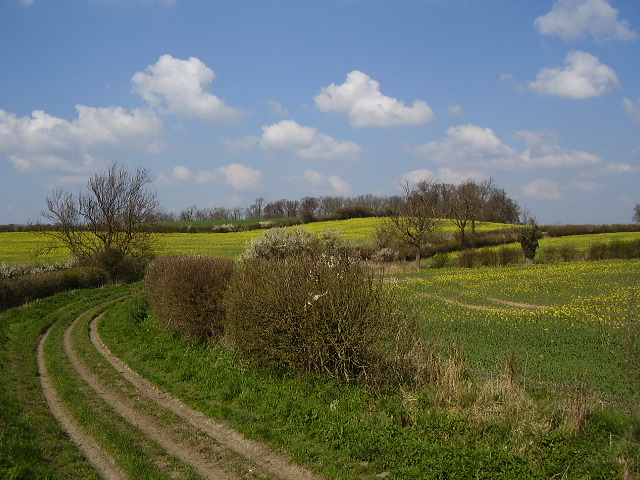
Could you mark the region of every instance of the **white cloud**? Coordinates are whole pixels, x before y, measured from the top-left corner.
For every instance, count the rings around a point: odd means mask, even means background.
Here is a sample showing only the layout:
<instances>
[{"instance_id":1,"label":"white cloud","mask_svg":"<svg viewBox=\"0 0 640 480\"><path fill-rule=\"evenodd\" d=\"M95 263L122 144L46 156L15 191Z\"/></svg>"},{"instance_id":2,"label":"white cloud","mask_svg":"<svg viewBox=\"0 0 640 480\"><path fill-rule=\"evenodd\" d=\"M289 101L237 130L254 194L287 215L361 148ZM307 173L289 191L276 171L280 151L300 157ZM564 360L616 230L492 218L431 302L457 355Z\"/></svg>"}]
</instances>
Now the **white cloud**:
<instances>
[{"instance_id":1,"label":"white cloud","mask_svg":"<svg viewBox=\"0 0 640 480\"><path fill-rule=\"evenodd\" d=\"M400 100L384 95L380 90L380 84L363 72L355 70L348 74L345 83L339 85L333 84L322 88L320 93L314 98L316 107L321 111L349 118L350 124L354 127L376 126L383 127L405 125L417 125L427 123L435 119L435 114L429 105L424 101L416 100L412 106L407 106Z\"/></svg>"},{"instance_id":2,"label":"white cloud","mask_svg":"<svg viewBox=\"0 0 640 480\"><path fill-rule=\"evenodd\" d=\"M640 165L633 166L627 163L608 163L599 168L580 173L580 178L599 178L605 176L620 175L624 175L638 173L640 172Z\"/></svg>"},{"instance_id":3,"label":"white cloud","mask_svg":"<svg viewBox=\"0 0 640 480\"><path fill-rule=\"evenodd\" d=\"M596 155L584 151L568 150L563 149L559 145L550 143L547 137L551 135L547 132L543 133L528 131L517 131L516 136L524 139L527 145L527 149L520 155L520 159L526 164L536 167L579 167L595 165L602 163L602 159Z\"/></svg>"},{"instance_id":4,"label":"white cloud","mask_svg":"<svg viewBox=\"0 0 640 480\"><path fill-rule=\"evenodd\" d=\"M87 167L85 160L93 154L102 153L141 151L156 152L162 148L159 138L162 128L162 121L150 110L136 109L129 113L121 107L107 108L96 108L77 105L78 117L72 121L56 117L39 110L34 111L31 116L20 117L0 109L0 153L7 155L14 167L21 171L27 171L39 168L69 172Z\"/></svg>"},{"instance_id":5,"label":"white cloud","mask_svg":"<svg viewBox=\"0 0 640 480\"><path fill-rule=\"evenodd\" d=\"M409 148L412 152L434 162L444 164L453 164L477 166L501 166L506 167L514 164L517 157L516 151L502 142L492 129L468 124L449 128L447 132L447 137L443 139L429 142L420 146Z\"/></svg>"},{"instance_id":6,"label":"white cloud","mask_svg":"<svg viewBox=\"0 0 640 480\"><path fill-rule=\"evenodd\" d=\"M239 191L261 191L264 189L262 175L261 171L244 165L234 163L229 165L218 168L216 172L222 175L226 184Z\"/></svg>"},{"instance_id":7,"label":"white cloud","mask_svg":"<svg viewBox=\"0 0 640 480\"><path fill-rule=\"evenodd\" d=\"M320 193L326 195L349 195L352 191L351 185L346 181L338 176L326 175L320 172L313 170L306 170L303 175L291 177L289 180L297 185L298 188L302 190L310 190L316 193Z\"/></svg>"},{"instance_id":8,"label":"white cloud","mask_svg":"<svg viewBox=\"0 0 640 480\"><path fill-rule=\"evenodd\" d=\"M137 72L132 78L133 90L138 93L152 106L164 112L208 122L223 123L232 123L238 121L244 113L236 108L227 106L223 100L214 95L209 91L210 85L215 77L215 73L200 60L192 56L187 60L176 59L170 55L162 55L155 64L147 67L147 72Z\"/></svg>"},{"instance_id":9,"label":"white cloud","mask_svg":"<svg viewBox=\"0 0 640 480\"><path fill-rule=\"evenodd\" d=\"M457 171L446 167L439 169L435 173L428 169L419 169L408 172L402 176L402 180L413 184L425 180L435 179L440 182L444 183L457 185L467 180L472 179L479 181L485 180L489 177L486 173L478 170L466 171Z\"/></svg>"},{"instance_id":10,"label":"white cloud","mask_svg":"<svg viewBox=\"0 0 640 480\"><path fill-rule=\"evenodd\" d=\"M273 114L280 116L286 116L290 113L289 112L280 102L273 100L267 100L266 103L269 107L270 112Z\"/></svg>"},{"instance_id":11,"label":"white cloud","mask_svg":"<svg viewBox=\"0 0 640 480\"><path fill-rule=\"evenodd\" d=\"M503 142L492 129L468 124L449 128L445 138L414 147L408 146L409 151L430 161L450 166L473 168L492 168L506 170L519 170L544 168L580 167L601 165L602 158L584 151L563 149L550 132L517 131L516 136L526 142L526 149L520 152ZM468 174L478 179L479 170L470 170Z\"/></svg>"},{"instance_id":12,"label":"white cloud","mask_svg":"<svg viewBox=\"0 0 640 480\"><path fill-rule=\"evenodd\" d=\"M625 97L623 100L623 106L629 117L633 121L640 124L640 99L635 102L632 100Z\"/></svg>"},{"instance_id":13,"label":"white cloud","mask_svg":"<svg viewBox=\"0 0 640 480\"><path fill-rule=\"evenodd\" d=\"M186 166L175 166L170 173L161 172L157 177L156 182L159 186L174 186L180 183L191 181L201 184L216 183L214 182L222 181L237 191L260 191L264 189L262 175L261 171L244 165L234 163L211 170L200 171L195 174Z\"/></svg>"},{"instance_id":14,"label":"white cloud","mask_svg":"<svg viewBox=\"0 0 640 480\"><path fill-rule=\"evenodd\" d=\"M424 181L432 179L436 177L432 171L428 169L419 169L408 172L402 176L402 180L410 183L411 184L415 184L421 181Z\"/></svg>"},{"instance_id":15,"label":"white cloud","mask_svg":"<svg viewBox=\"0 0 640 480\"><path fill-rule=\"evenodd\" d=\"M302 126L293 120L283 120L278 123L262 127L263 132L260 143L262 149L273 151L290 151L300 158L311 160L357 161L362 151L361 146L354 142L348 141L339 141L328 135L320 133L313 127Z\"/></svg>"},{"instance_id":16,"label":"white cloud","mask_svg":"<svg viewBox=\"0 0 640 480\"><path fill-rule=\"evenodd\" d=\"M597 41L610 39L627 41L637 38L637 33L631 30L627 21L618 19L618 11L605 0L559 0L554 5L551 11L545 15L538 17L534 22L541 34L558 36L564 40L578 39L590 35Z\"/></svg>"},{"instance_id":17,"label":"white cloud","mask_svg":"<svg viewBox=\"0 0 640 480\"><path fill-rule=\"evenodd\" d=\"M550 95L575 99L583 99L602 95L619 86L619 80L613 69L601 63L597 57L585 52L575 50L568 53L565 59L566 67L562 68L544 68L540 70L535 81L528 83L529 89L543 95Z\"/></svg>"},{"instance_id":18,"label":"white cloud","mask_svg":"<svg viewBox=\"0 0 640 480\"><path fill-rule=\"evenodd\" d=\"M562 192L559 184L549 179L537 179L522 187L523 194L527 197L540 200L557 201L563 198Z\"/></svg>"}]
</instances>

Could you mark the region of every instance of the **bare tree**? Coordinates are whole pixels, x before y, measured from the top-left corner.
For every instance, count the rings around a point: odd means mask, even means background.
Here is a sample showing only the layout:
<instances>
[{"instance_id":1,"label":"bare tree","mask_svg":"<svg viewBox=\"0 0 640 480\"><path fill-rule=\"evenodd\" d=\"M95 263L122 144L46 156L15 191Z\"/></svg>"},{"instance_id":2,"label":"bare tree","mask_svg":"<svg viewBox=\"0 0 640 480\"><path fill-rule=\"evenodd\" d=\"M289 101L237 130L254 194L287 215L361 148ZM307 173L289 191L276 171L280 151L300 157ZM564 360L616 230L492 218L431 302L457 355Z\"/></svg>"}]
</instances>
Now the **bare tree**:
<instances>
[{"instance_id":1,"label":"bare tree","mask_svg":"<svg viewBox=\"0 0 640 480\"><path fill-rule=\"evenodd\" d=\"M76 195L59 189L46 199L46 208L41 214L55 226L49 233L83 263L103 265L114 276L127 262L130 266L132 260L140 261L151 257L152 241L151 233L143 227L155 218L159 209L155 193L147 191L145 187L154 180L147 169L139 168L132 173L116 162L112 162L105 172L99 172L90 177L87 183L87 192Z\"/></svg>"},{"instance_id":2,"label":"bare tree","mask_svg":"<svg viewBox=\"0 0 640 480\"><path fill-rule=\"evenodd\" d=\"M640 223L640 204L636 204L634 208L634 212L633 221L637 223Z\"/></svg>"},{"instance_id":3,"label":"bare tree","mask_svg":"<svg viewBox=\"0 0 640 480\"><path fill-rule=\"evenodd\" d=\"M402 183L403 195L397 198L395 203L391 208L391 214L387 217L382 229L394 235L415 251L416 268L420 267L422 253L440 226L441 222L439 218L438 211L441 201L441 190L440 185L431 180L425 180L412 185L407 182Z\"/></svg>"},{"instance_id":4,"label":"bare tree","mask_svg":"<svg viewBox=\"0 0 640 480\"><path fill-rule=\"evenodd\" d=\"M445 216L449 219L458 227L458 234L461 245L464 247L467 243L466 230L469 223L471 227L471 235L475 234L475 228L476 222L481 218L487 203L490 193L494 189L492 178L479 183L472 180L468 180L455 187L451 185L446 186Z\"/></svg>"}]
</instances>

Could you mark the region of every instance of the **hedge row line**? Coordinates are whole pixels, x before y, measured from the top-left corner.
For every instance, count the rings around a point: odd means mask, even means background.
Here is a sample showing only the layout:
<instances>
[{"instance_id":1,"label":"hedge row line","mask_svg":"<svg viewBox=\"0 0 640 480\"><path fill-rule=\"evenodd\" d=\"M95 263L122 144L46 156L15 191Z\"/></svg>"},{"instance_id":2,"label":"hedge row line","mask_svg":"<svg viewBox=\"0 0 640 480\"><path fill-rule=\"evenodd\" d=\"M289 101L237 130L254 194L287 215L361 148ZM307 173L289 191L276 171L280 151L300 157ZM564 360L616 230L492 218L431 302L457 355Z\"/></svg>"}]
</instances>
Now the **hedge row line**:
<instances>
[{"instance_id":1,"label":"hedge row line","mask_svg":"<svg viewBox=\"0 0 640 480\"><path fill-rule=\"evenodd\" d=\"M65 291L84 288L96 288L109 283L109 277L106 271L97 267L79 267L73 269L31 274L10 278L0 279L0 311L20 305L35 300L47 297Z\"/></svg>"}]
</instances>

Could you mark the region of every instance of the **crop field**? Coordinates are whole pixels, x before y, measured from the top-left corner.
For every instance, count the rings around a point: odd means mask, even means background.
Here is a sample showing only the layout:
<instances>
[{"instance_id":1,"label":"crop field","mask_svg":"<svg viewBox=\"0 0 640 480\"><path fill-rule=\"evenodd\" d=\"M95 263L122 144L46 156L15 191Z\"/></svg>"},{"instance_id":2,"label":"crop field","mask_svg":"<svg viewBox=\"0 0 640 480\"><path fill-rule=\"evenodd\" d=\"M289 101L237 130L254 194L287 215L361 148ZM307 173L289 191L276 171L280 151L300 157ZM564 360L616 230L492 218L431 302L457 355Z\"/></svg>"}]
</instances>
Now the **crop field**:
<instances>
[{"instance_id":1,"label":"crop field","mask_svg":"<svg viewBox=\"0 0 640 480\"><path fill-rule=\"evenodd\" d=\"M601 260L475 268L449 268L412 270L388 276L386 284L418 319L426 341L449 367L456 351L462 351L467 374L451 398L442 396L447 384L382 391L315 377L282 376L246 367L233 352L217 346L188 344L160 326L148 312L138 284L66 293L0 314L0 478L99 478L50 413L43 396L35 353L42 344L43 363L49 366L53 386L71 414L129 478L206 478L209 466L198 472L198 461L186 453L196 441L216 442L173 417L175 412L158 407L159 400L142 395L118 376L129 369L108 367L109 361L88 336L94 321L108 348L138 373L175 397L204 415L225 421L250 440L263 442L327 479L426 478L491 478L514 479L583 478L632 479L640 474L640 281L640 260ZM159 234L158 254L181 253L237 258L261 230L211 234ZM0 234L0 263L43 263L29 253L42 247L45 237L31 233ZM370 241L380 219L354 219L349 221L313 223L302 227L312 231L337 230L354 243ZM585 249L592 242L639 238L640 232L542 239L541 248L550 242ZM184 429L176 455L165 455L168 448L152 436L154 429L177 428ZM504 387L505 362L512 357L515 381ZM579 427L567 426L576 411L588 419ZM156 427L134 426L142 411ZM252 472L254 459L246 456L244 471ZM142 410L128 418L127 404ZM273 478L252 473L240 478ZM46 342L40 335L51 325ZM477 230L502 227L486 224ZM48 261L65 260L51 255Z\"/></svg>"},{"instance_id":2,"label":"crop field","mask_svg":"<svg viewBox=\"0 0 640 480\"><path fill-rule=\"evenodd\" d=\"M156 235L156 251L158 255L175 254L201 254L227 258L239 258L251 240L263 234L263 229L228 233L165 233ZM63 249L55 249L45 254L44 250L52 239L42 234L35 232L0 232L0 264L36 264L65 262L70 259ZM377 228L383 220L379 218L365 218L311 223L300 226L301 228L318 234L325 230L332 230L341 233L348 241L358 244L365 243L373 239ZM480 223L477 227L478 232L489 231L504 227L504 225L488 223ZM455 225L446 221L442 231L453 232Z\"/></svg>"},{"instance_id":3,"label":"crop field","mask_svg":"<svg viewBox=\"0 0 640 480\"><path fill-rule=\"evenodd\" d=\"M602 396L640 399L640 377L637 373L637 343L634 352L630 342L640 334L640 260L620 260L538 265L523 265L497 268L425 270L403 274L399 278L398 287L418 309L426 330L443 344L459 341L466 353L468 362L478 373L495 371L510 353L514 353L519 360L522 376L534 383L564 385L586 384Z\"/></svg>"}]
</instances>

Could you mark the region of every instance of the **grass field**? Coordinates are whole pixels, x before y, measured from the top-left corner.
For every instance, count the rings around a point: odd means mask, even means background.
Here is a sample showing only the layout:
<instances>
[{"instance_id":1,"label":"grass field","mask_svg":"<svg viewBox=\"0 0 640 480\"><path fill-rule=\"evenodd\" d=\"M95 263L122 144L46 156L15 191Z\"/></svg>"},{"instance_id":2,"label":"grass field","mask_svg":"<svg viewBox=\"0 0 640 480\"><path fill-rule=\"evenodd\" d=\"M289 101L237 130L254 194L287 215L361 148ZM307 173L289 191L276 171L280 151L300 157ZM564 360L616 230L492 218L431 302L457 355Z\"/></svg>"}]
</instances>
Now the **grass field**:
<instances>
[{"instance_id":1,"label":"grass field","mask_svg":"<svg viewBox=\"0 0 640 480\"><path fill-rule=\"evenodd\" d=\"M621 260L540 265L522 265L498 268L425 270L402 274L399 287L418 309L427 332L437 332L438 341L443 345L458 340L467 354L467 359L478 374L494 371L511 352L518 358L524 377L533 382L568 386L582 383L604 397L619 398L640 402L640 376L636 374L637 360L629 357L629 341L640 334L640 260Z\"/></svg>"},{"instance_id":2,"label":"grass field","mask_svg":"<svg viewBox=\"0 0 640 480\"><path fill-rule=\"evenodd\" d=\"M598 478L629 480L640 475L640 259L505 266L501 267L424 269L395 274L388 283L417 315L424 329L424 338L443 359L442 369L451 369L457 351L467 372L454 382L416 390L406 388L377 391L355 385L342 385L324 378L274 374L246 368L233 353L212 345L191 346L160 328L151 316L140 316L140 299L111 308L100 327L106 343L136 370L206 414L223 419L247 435L286 451L295 460L314 467L329 479L376 479L388 471L392 478L414 479L435 478L567 479ZM40 397L33 354L37 340L47 326L66 322L87 307L138 288L124 285L111 290L67 293L0 314L0 478L91 478L92 473L57 426ZM251 239L264 232L255 231L223 234L161 234L158 253L200 253L237 259ZM128 439L113 448L128 454L134 463L144 462L145 454L122 447L136 441L136 432L109 430L118 422L85 401L77 403L81 417L85 402L93 412L84 420L103 437ZM42 241L36 233L0 234L0 262L28 263L28 252ZM304 225L312 231L340 230L350 242L364 242L372 237L378 218ZM589 242L639 238L637 233L542 239L541 250L552 241L588 249ZM59 343L51 339L49 356L62 358ZM505 381L505 360L511 358L513 381ZM60 367L58 384L75 381ZM569 422L576 414L583 422L577 427Z\"/></svg>"}]
</instances>

